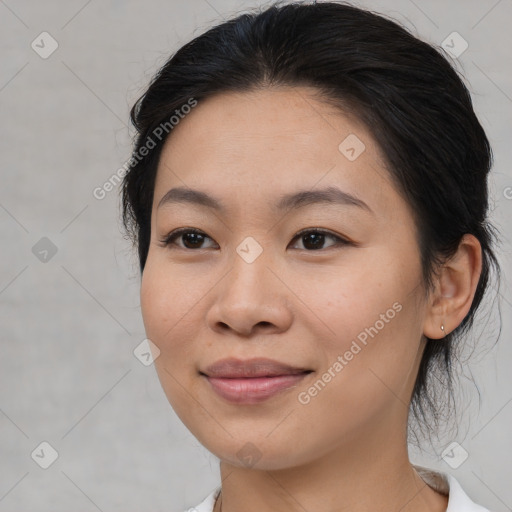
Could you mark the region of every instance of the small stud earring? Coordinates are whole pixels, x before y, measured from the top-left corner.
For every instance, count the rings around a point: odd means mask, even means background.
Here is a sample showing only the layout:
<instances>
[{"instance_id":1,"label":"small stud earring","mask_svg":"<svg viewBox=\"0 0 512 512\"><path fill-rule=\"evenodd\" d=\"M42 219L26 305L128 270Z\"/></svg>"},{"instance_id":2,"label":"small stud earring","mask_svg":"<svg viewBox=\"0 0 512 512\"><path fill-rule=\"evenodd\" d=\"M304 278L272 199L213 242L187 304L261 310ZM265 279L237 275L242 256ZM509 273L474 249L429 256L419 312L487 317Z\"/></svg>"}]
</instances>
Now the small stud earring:
<instances>
[{"instance_id":1,"label":"small stud earring","mask_svg":"<svg viewBox=\"0 0 512 512\"><path fill-rule=\"evenodd\" d=\"M446 337L446 333L444 328L444 324L441 325L441 329L443 332L445 337Z\"/></svg>"}]
</instances>

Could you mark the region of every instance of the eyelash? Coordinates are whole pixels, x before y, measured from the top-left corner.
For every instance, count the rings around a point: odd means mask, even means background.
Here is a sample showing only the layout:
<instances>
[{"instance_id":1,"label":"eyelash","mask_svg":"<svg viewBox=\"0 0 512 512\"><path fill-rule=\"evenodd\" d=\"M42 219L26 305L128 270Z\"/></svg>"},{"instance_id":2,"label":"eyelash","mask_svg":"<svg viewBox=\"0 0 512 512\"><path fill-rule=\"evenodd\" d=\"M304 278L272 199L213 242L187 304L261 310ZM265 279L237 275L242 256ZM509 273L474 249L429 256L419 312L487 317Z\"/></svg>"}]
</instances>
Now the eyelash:
<instances>
[{"instance_id":1,"label":"eyelash","mask_svg":"<svg viewBox=\"0 0 512 512\"><path fill-rule=\"evenodd\" d=\"M335 245L329 246L328 249L338 246L344 246L351 245L353 243L327 230L316 228L307 228L297 233L293 238L292 241L305 235L312 233L325 235L337 241ZM164 247L175 245L174 241L184 234L190 233L202 235L208 238L212 239L203 232L194 228L179 228L170 233L160 240L161 245ZM177 246L177 248L189 251L197 251L204 250L204 248L190 249L191 248ZM298 249L310 252L325 251L326 249L318 249L314 250L302 249Z\"/></svg>"}]
</instances>

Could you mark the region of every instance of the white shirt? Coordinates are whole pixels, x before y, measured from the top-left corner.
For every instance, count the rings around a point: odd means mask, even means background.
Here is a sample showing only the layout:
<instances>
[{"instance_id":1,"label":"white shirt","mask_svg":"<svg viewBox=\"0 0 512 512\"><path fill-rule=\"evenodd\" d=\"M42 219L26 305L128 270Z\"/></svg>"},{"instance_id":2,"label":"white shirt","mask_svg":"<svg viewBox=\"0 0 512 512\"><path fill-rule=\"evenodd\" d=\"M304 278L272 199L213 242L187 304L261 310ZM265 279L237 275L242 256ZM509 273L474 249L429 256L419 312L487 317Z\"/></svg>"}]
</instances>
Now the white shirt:
<instances>
[{"instance_id":1,"label":"white shirt","mask_svg":"<svg viewBox=\"0 0 512 512\"><path fill-rule=\"evenodd\" d=\"M464 491L454 476L450 474L436 471L420 466L412 465L424 481L435 490L443 494L448 496L448 504L446 512L490 512L488 509L473 502ZM210 493L201 503L194 507L186 510L185 512L213 512L213 508L218 495L222 487L219 486Z\"/></svg>"}]
</instances>

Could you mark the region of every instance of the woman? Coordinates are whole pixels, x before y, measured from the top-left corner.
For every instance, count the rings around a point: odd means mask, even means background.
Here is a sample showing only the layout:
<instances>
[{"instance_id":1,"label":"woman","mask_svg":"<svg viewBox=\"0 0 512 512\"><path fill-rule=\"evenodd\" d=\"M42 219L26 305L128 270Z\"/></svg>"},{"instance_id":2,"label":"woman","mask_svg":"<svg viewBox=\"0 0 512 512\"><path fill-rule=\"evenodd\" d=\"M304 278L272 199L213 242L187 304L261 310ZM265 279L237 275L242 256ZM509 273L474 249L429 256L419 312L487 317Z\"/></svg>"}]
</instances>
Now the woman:
<instances>
[{"instance_id":1,"label":"woman","mask_svg":"<svg viewBox=\"0 0 512 512\"><path fill-rule=\"evenodd\" d=\"M462 343L486 290L492 269L500 270L492 248L493 230L487 219L487 178L491 163L491 148L473 109L469 92L446 58L394 22L347 4L329 3L275 5L257 13L243 15L216 26L181 48L160 70L131 112L138 134L123 190L123 220L138 249L141 274L141 308L147 336L151 340L159 379L172 407L197 439L220 460L221 484L194 509L203 512L378 510L409 512L486 511L472 501L453 476L410 464L407 448L411 409L421 431L436 430L439 404L430 400L436 385L451 387L451 360L456 346Z\"/></svg>"}]
</instances>

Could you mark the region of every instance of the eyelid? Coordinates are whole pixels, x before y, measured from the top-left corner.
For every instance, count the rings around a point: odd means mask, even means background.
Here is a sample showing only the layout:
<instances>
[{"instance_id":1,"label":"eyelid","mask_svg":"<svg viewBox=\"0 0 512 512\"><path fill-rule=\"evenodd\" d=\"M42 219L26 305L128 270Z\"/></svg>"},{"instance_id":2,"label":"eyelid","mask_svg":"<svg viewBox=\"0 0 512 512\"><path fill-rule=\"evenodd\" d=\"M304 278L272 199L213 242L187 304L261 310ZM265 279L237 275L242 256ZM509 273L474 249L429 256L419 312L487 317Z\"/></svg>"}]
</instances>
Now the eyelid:
<instances>
[{"instance_id":1,"label":"eyelid","mask_svg":"<svg viewBox=\"0 0 512 512\"><path fill-rule=\"evenodd\" d=\"M330 237L336 240L335 244L324 249L320 249L317 251L312 250L306 251L310 253L317 252L323 252L331 248L353 244L350 240L329 230L322 228L316 228L305 228L296 233L292 239L292 241L310 232L322 234ZM303 248L298 250L304 250Z\"/></svg>"},{"instance_id":2,"label":"eyelid","mask_svg":"<svg viewBox=\"0 0 512 512\"><path fill-rule=\"evenodd\" d=\"M292 241L310 232L322 234L330 237L336 240L337 243L324 249L313 250L299 249L310 253L315 252L324 252L328 249L335 247L350 245L357 245L347 238L337 234L329 230L322 228L309 227L301 230L293 236ZM206 233L196 228L189 227L185 227L174 230L160 239L161 246L166 247L170 245L176 245L177 249L182 249L186 251L200 251L206 248L191 249L185 248L178 245L174 244L174 240L178 239L183 233L193 233L201 235L212 240Z\"/></svg>"},{"instance_id":3,"label":"eyelid","mask_svg":"<svg viewBox=\"0 0 512 512\"><path fill-rule=\"evenodd\" d=\"M174 240L178 238L185 233L192 233L202 235L213 240L213 239L204 232L196 228L183 227L178 229L174 230L163 237L160 241L161 245L165 247L169 245L175 245ZM204 248L194 249L190 249L177 246L177 248L182 249L189 251L199 251Z\"/></svg>"}]
</instances>

